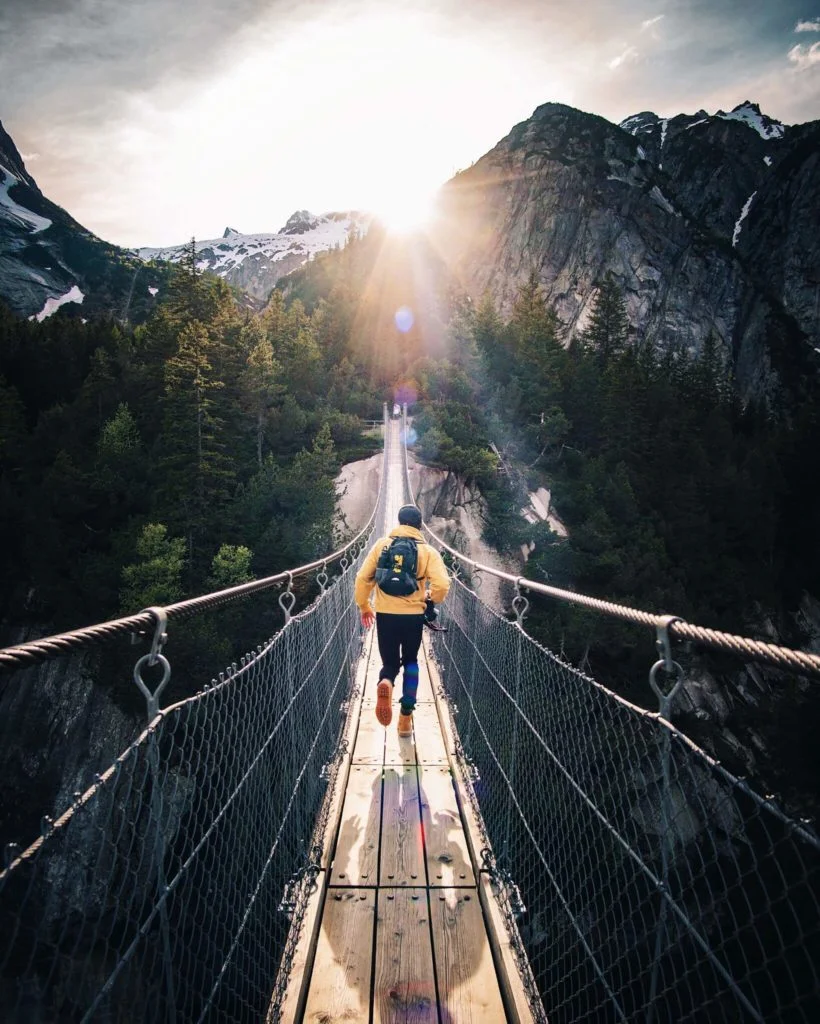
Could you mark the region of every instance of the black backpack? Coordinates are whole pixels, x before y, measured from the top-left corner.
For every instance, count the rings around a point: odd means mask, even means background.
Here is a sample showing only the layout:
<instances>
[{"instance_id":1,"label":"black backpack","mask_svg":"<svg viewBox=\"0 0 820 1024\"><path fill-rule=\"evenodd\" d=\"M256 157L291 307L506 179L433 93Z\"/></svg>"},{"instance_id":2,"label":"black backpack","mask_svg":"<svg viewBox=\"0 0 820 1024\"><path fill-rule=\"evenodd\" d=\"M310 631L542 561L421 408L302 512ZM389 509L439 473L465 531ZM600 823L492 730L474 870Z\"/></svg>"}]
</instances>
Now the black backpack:
<instances>
[{"instance_id":1,"label":"black backpack","mask_svg":"<svg viewBox=\"0 0 820 1024\"><path fill-rule=\"evenodd\" d=\"M375 576L376 585L385 593L392 596L409 596L418 590L417 567L417 540L407 537L398 537L382 550L377 565Z\"/></svg>"}]
</instances>

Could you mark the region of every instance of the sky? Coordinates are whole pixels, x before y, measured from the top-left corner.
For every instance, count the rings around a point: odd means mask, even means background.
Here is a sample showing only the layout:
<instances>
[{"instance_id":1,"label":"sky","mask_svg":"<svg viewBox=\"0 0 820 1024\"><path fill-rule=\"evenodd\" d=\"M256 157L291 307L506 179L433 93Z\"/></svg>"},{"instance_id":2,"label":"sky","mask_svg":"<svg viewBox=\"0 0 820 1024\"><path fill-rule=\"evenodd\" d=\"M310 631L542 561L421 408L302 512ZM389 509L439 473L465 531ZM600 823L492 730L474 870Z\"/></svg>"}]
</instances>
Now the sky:
<instances>
[{"instance_id":1,"label":"sky","mask_svg":"<svg viewBox=\"0 0 820 1024\"><path fill-rule=\"evenodd\" d=\"M157 246L220 236L227 225L243 232L277 231L293 211L369 210L395 221L414 219L440 184L479 158L543 102L562 102L616 121L649 109L662 116L730 108L747 99L758 102L764 112L789 124L820 118L820 0L583 0L378 0L2 0L0 7L0 117L44 193L99 236L126 247Z\"/></svg>"}]
</instances>

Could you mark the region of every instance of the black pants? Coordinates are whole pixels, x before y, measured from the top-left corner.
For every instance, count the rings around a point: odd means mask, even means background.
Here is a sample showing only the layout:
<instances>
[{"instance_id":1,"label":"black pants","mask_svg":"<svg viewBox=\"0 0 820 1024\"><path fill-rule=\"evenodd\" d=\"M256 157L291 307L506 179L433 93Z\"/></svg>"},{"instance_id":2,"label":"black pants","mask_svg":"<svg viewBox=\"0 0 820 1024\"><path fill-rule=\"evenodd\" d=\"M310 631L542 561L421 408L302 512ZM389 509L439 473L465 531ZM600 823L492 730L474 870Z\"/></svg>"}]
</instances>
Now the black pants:
<instances>
[{"instance_id":1,"label":"black pants","mask_svg":"<svg viewBox=\"0 0 820 1024\"><path fill-rule=\"evenodd\" d=\"M401 707L403 713L410 714L415 707L418 682L418 668L417 659L422 637L424 619L424 615L408 615L385 613L376 613L376 621L378 645L382 663L379 679L387 678L393 683L401 667L404 667Z\"/></svg>"}]
</instances>

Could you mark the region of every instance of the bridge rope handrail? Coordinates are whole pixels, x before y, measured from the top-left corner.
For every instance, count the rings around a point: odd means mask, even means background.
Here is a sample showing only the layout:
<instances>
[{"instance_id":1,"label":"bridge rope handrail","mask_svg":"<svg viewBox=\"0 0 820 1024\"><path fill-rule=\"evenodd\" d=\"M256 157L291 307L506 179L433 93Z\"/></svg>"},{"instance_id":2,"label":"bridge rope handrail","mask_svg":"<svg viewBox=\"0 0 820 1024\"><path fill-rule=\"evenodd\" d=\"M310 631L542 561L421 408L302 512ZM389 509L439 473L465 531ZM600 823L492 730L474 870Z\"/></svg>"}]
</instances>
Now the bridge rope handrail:
<instances>
[{"instance_id":1,"label":"bridge rope handrail","mask_svg":"<svg viewBox=\"0 0 820 1024\"><path fill-rule=\"evenodd\" d=\"M513 574L470 558L447 543L424 523L423 530L438 546L462 563L481 573L485 573L513 584L518 593L525 590L577 605L636 624L667 632L673 639L685 640L771 664L784 669L795 669L820 676L820 655L692 624L677 616L657 614L531 580L523 576ZM407 448L405 444L404 449L408 494L413 495L407 460Z\"/></svg>"},{"instance_id":2,"label":"bridge rope handrail","mask_svg":"<svg viewBox=\"0 0 820 1024\"><path fill-rule=\"evenodd\" d=\"M182 620L229 604L287 581L289 587L293 580L318 569L323 571L329 565L344 558L349 551L368 538L380 506L378 496L367 523L353 538L336 551L304 565L269 576L187 599L159 608L149 608L129 616L121 617L75 630L52 635L33 641L0 649L0 672L25 668L57 656L94 645L103 644L120 637L147 632L157 626L162 612L167 620ZM383 468L380 496L385 474Z\"/></svg>"}]
</instances>

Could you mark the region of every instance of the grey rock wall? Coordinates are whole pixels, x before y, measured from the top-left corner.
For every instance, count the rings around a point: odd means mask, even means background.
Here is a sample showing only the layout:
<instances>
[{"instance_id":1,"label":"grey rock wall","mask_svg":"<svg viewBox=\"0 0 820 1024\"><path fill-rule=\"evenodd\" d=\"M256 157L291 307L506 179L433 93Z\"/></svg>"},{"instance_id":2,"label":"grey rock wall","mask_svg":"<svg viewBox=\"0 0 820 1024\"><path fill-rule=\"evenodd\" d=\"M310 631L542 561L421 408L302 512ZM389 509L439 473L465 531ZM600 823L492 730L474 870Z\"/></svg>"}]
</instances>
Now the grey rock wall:
<instances>
[{"instance_id":1,"label":"grey rock wall","mask_svg":"<svg viewBox=\"0 0 820 1024\"><path fill-rule=\"evenodd\" d=\"M448 265L476 302L487 290L507 313L522 285L534 271L572 336L586 326L598 281L610 271L623 289L633 335L663 349L678 346L697 352L710 332L715 334L742 394L773 397L816 368L817 305L820 246L816 212L820 201L817 125L802 126L778 141L766 141L744 122L715 119L703 128L668 130L662 169L652 159L654 151L638 137L600 118L557 104L545 104L470 168L455 177L443 188L435 239ZM745 202L756 188L758 193L741 225L736 247L732 245L734 229ZM778 161L763 162L771 149Z\"/></svg>"}]
</instances>

